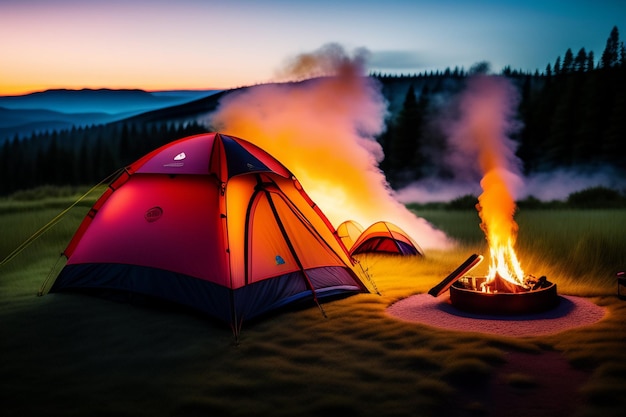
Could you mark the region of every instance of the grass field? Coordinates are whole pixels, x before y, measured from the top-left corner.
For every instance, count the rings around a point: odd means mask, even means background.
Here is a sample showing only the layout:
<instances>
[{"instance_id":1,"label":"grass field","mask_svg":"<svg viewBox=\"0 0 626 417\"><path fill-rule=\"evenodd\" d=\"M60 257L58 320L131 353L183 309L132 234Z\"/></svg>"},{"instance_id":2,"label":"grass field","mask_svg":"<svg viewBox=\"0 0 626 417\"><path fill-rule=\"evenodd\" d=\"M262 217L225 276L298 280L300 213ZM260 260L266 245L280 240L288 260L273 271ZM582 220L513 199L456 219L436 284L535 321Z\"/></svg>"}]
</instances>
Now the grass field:
<instances>
[{"instance_id":1,"label":"grass field","mask_svg":"<svg viewBox=\"0 0 626 417\"><path fill-rule=\"evenodd\" d=\"M559 352L575 368L590 376L576 396L584 401L575 416L621 416L626 406L626 301L617 299L615 273L626 267L626 210L529 210L518 214L520 229L517 249L526 272L546 276L558 285L561 294L583 296L608 309L608 317L593 326L542 337L508 338L475 333L454 332L396 320L385 314L385 308L396 300L426 291L440 281L472 253L485 253L485 244L475 211L432 210L418 213L459 242L456 248L448 251L428 251L424 259L367 256L359 259L381 294L362 294L324 304L327 319L314 307L276 315L243 328L239 344L234 344L231 330L187 311L123 304L92 297L68 294L36 295L89 206L88 198L0 269L0 408L4 416L317 416L333 414L347 416L441 416L492 415L488 387L512 351L539 355L543 352ZM76 199L74 195L19 202L0 201L0 259L6 256ZM510 388L530 402L539 390L551 389L533 383L536 374L510 374Z\"/></svg>"}]
</instances>

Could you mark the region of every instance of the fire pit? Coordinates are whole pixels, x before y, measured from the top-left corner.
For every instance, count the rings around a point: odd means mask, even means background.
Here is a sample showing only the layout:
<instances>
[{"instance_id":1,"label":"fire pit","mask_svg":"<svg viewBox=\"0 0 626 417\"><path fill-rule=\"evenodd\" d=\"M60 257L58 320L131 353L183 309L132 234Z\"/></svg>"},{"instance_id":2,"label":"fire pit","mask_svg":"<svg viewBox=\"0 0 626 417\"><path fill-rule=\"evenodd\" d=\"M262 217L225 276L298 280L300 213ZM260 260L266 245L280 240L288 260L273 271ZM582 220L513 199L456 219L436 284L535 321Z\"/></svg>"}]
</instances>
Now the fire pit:
<instances>
[{"instance_id":1,"label":"fire pit","mask_svg":"<svg viewBox=\"0 0 626 417\"><path fill-rule=\"evenodd\" d=\"M437 297L449 289L450 293L450 302L454 307L467 312L497 315L514 315L538 313L555 308L559 302L555 284L547 280L545 276L538 278L527 276L523 286L512 284L497 275L495 279L489 280L485 277L474 277L464 275L482 261L483 256L474 254L470 256L467 260L441 282L429 291L430 295Z\"/></svg>"},{"instance_id":2,"label":"fire pit","mask_svg":"<svg viewBox=\"0 0 626 417\"><path fill-rule=\"evenodd\" d=\"M489 292L483 291L486 278L465 276L460 278L450 286L450 301L453 306L461 310L477 313L497 315L512 315L529 314L543 312L555 308L559 301L556 284L550 282L544 277L537 279L527 291L510 292L494 290Z\"/></svg>"}]
</instances>

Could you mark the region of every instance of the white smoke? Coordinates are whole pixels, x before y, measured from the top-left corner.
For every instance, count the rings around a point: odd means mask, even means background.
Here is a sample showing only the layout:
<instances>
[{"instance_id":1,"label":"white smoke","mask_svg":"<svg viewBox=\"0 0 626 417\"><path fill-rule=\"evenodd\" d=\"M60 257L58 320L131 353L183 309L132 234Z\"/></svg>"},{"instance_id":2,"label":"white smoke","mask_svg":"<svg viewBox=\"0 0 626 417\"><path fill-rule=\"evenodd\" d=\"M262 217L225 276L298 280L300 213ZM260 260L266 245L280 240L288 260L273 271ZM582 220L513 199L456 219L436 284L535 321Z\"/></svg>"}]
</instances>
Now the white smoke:
<instances>
[{"instance_id":1,"label":"white smoke","mask_svg":"<svg viewBox=\"0 0 626 417\"><path fill-rule=\"evenodd\" d=\"M579 167L558 169L524 176L522 172L522 162L515 154L518 144L509 138L522 127L515 113L519 98L518 91L506 78L479 73L469 77L465 89L452 99L448 98L448 103L433 122L444 133L447 151L440 158L439 165L452 175L448 178L426 178L412 183L396 192L396 198L405 204L412 203L447 202L468 195L478 196L481 192L479 184L482 174L481 165L489 164L507 168L510 191L518 201L531 196L543 201L565 200L571 193L596 186L622 190L626 179L617 170L606 167ZM480 154L479 149L494 151ZM488 157L500 159L488 161Z\"/></svg>"},{"instance_id":2,"label":"white smoke","mask_svg":"<svg viewBox=\"0 0 626 417\"><path fill-rule=\"evenodd\" d=\"M569 195L575 192L594 187L604 187L624 191L626 186L626 180L616 169L608 167L595 167L591 168L579 167L574 168L567 168L557 169L547 172L541 172L530 175L525 178L525 186L520 198L534 197L542 201L566 200Z\"/></svg>"},{"instance_id":3,"label":"white smoke","mask_svg":"<svg viewBox=\"0 0 626 417\"><path fill-rule=\"evenodd\" d=\"M620 171L610 167L595 167L591 168L579 167L572 168L561 168L519 177L521 182L516 193L517 201L532 197L544 202L555 201L565 201L570 194L593 187L604 187L624 192L626 191L626 179ZM425 178L400 189L395 193L396 199L404 204L415 203L449 202L455 199L468 195L478 196L481 192L479 182L460 179Z\"/></svg>"},{"instance_id":4,"label":"white smoke","mask_svg":"<svg viewBox=\"0 0 626 417\"><path fill-rule=\"evenodd\" d=\"M436 178L428 178L420 180L400 189L395 192L396 199L404 204L415 203L449 202L458 198L468 195L478 196L481 191L479 184L476 180L471 182L460 180L444 180Z\"/></svg>"},{"instance_id":5,"label":"white smoke","mask_svg":"<svg viewBox=\"0 0 626 417\"><path fill-rule=\"evenodd\" d=\"M338 44L329 44L312 53L300 55L291 60L281 73L283 77L290 75L299 82L261 85L228 94L220 103L218 109L204 120L212 129L250 141L266 150L290 169L300 181L307 192L335 226L346 220L354 220L366 227L375 222L383 220L394 223L405 231L424 249L449 247L452 243L445 234L411 212L395 198L378 164L385 155L375 137L383 132L387 106L378 81L365 75L366 50L360 49L351 56Z\"/></svg>"},{"instance_id":6,"label":"white smoke","mask_svg":"<svg viewBox=\"0 0 626 417\"><path fill-rule=\"evenodd\" d=\"M454 117L443 125L447 140L447 150L444 156L444 162L454 174L456 180L479 182L487 172L496 169L506 172L505 178L509 192L516 196L523 184L521 180L522 162L516 155L517 143L511 139L511 135L517 132L521 126L515 118L515 110L519 101L517 91L510 81L503 77L478 74L469 77L465 88L453 102Z\"/></svg>"}]
</instances>

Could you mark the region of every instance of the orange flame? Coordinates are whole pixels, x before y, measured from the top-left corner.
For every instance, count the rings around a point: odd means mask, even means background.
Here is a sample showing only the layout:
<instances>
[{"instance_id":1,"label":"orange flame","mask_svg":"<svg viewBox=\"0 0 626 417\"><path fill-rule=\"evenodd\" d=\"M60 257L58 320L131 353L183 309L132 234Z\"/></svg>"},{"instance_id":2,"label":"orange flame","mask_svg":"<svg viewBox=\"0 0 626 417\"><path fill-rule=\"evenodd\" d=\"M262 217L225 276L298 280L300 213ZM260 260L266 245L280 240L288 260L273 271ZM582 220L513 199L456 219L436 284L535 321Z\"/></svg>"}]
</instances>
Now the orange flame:
<instances>
[{"instance_id":1,"label":"orange flame","mask_svg":"<svg viewBox=\"0 0 626 417\"><path fill-rule=\"evenodd\" d=\"M490 262L486 285L482 288L486 291L496 286L496 290L505 289L509 292L516 292L515 286L525 287L524 279L525 275L514 249L517 236L518 226L514 219L516 205L513 197L507 187L505 176L506 172L497 169L493 169L485 174L481 182L483 193L478 197L479 203L477 207L482 222L480 227L485 233L488 242L490 255ZM507 282L496 281L498 277Z\"/></svg>"}]
</instances>

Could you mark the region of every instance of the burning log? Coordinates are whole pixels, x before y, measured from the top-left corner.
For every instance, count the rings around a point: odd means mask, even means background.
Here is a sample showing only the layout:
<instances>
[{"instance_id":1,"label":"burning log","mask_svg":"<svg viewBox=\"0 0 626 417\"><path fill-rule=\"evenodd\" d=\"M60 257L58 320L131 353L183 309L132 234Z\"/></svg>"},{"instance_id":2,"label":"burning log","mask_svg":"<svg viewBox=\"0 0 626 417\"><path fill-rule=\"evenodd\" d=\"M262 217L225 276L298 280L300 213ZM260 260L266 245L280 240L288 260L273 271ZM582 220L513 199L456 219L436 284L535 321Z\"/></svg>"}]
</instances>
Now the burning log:
<instances>
[{"instance_id":1,"label":"burning log","mask_svg":"<svg viewBox=\"0 0 626 417\"><path fill-rule=\"evenodd\" d=\"M462 276L477 265L483 260L483 255L473 254L464 262L456 269L450 274L442 281L434 287L427 292L434 297L437 297L443 293L457 280Z\"/></svg>"},{"instance_id":2,"label":"burning log","mask_svg":"<svg viewBox=\"0 0 626 417\"><path fill-rule=\"evenodd\" d=\"M496 293L519 293L539 290L540 289L549 287L552 283L547 280L546 276L542 276L538 278L532 275L525 276L524 285L519 285L511 282L503 278L497 273L494 279L481 284L481 289L483 292Z\"/></svg>"},{"instance_id":3,"label":"burning log","mask_svg":"<svg viewBox=\"0 0 626 417\"><path fill-rule=\"evenodd\" d=\"M545 288L551 285L552 284L548 281L546 276L542 276L539 278L537 278L531 275L530 275L526 278L525 282L527 286L528 285L531 291L536 290L543 288Z\"/></svg>"},{"instance_id":4,"label":"burning log","mask_svg":"<svg viewBox=\"0 0 626 417\"><path fill-rule=\"evenodd\" d=\"M494 293L516 293L527 292L528 288L514 283L503 278L497 273L492 280L486 282L481 285L481 289L483 292Z\"/></svg>"}]
</instances>

